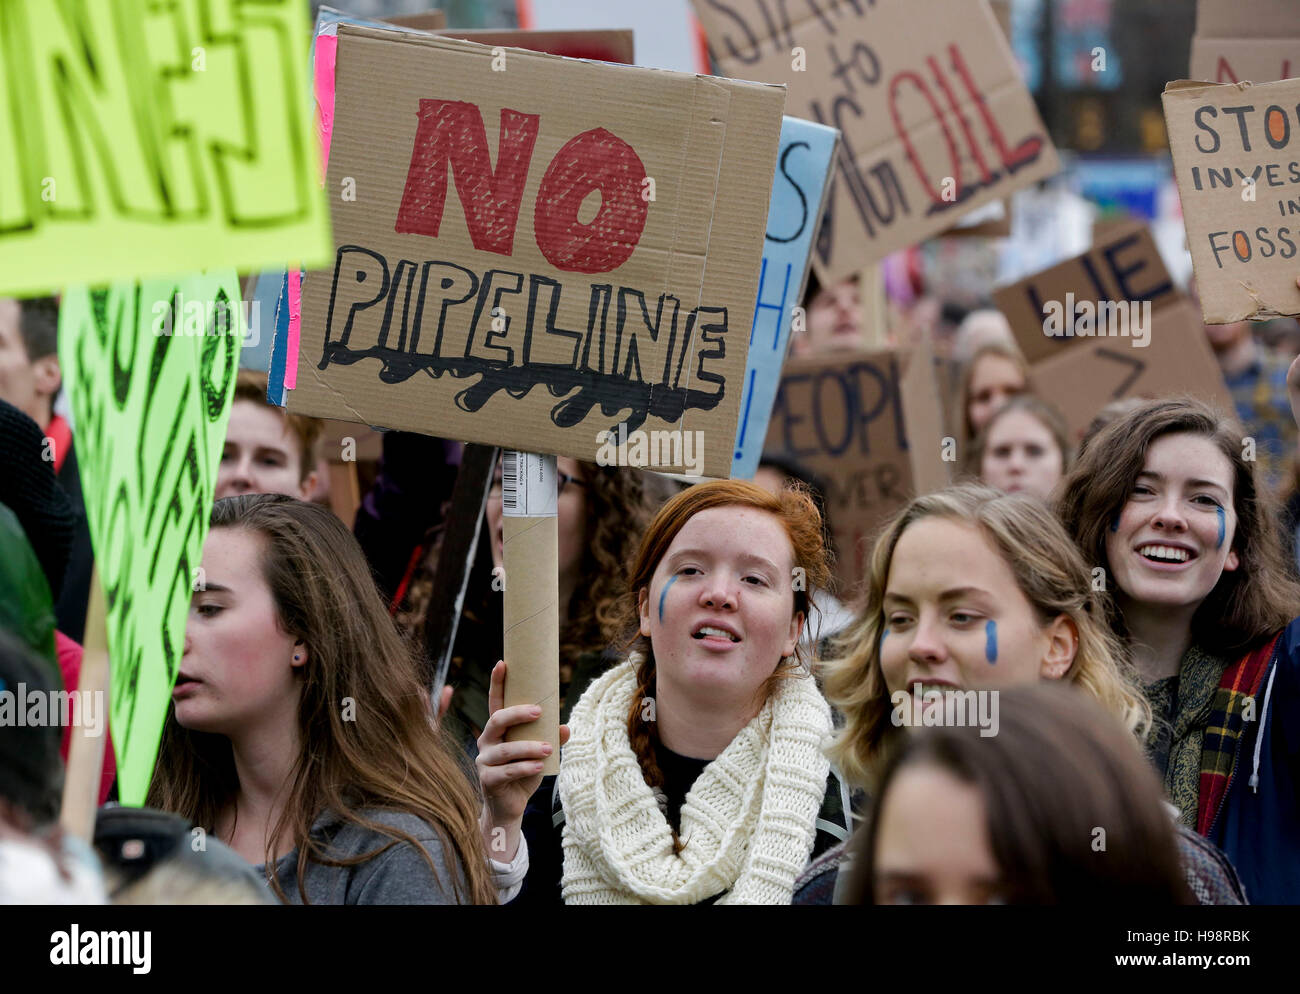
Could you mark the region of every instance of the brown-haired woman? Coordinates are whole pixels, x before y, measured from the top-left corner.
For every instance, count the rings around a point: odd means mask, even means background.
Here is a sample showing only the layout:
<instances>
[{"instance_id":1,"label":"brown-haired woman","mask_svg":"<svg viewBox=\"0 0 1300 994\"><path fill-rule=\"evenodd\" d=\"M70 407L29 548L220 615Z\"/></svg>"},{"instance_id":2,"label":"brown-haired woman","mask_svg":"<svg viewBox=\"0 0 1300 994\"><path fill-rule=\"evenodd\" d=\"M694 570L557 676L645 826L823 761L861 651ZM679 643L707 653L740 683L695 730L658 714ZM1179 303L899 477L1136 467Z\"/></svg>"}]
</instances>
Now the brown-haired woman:
<instances>
[{"instance_id":1,"label":"brown-haired woman","mask_svg":"<svg viewBox=\"0 0 1300 994\"><path fill-rule=\"evenodd\" d=\"M1253 464L1247 457L1253 444L1236 422L1191 398L1153 401L1109 424L1095 436L1063 484L1057 510L1086 559L1102 569L1113 594L1110 624L1127 642L1158 719L1147 746L1184 821L1224 850L1239 872L1252 903L1300 903L1300 622L1300 589L1290 577L1274 506L1259 489Z\"/></svg>"},{"instance_id":2,"label":"brown-haired woman","mask_svg":"<svg viewBox=\"0 0 1300 994\"><path fill-rule=\"evenodd\" d=\"M821 748L831 729L830 711L808 672L800 637L810 606L809 590L826 585L829 575L820 516L808 495L793 489L775 495L742 480L695 485L667 502L645 533L628 581L631 630L637 632L629 657L592 683L572 712L555 793L560 807L553 822L552 790L538 788L545 743L502 740L506 729L535 717L529 707L500 708L504 663L493 671L493 713L479 742L478 768L486 800L482 825L485 845L519 881L527 871L527 899L602 904L789 903L795 877L818 847L832 845L838 835L819 832L819 818L833 824L843 803ZM525 818L528 798L538 792Z\"/></svg>"},{"instance_id":3,"label":"brown-haired woman","mask_svg":"<svg viewBox=\"0 0 1300 994\"><path fill-rule=\"evenodd\" d=\"M987 904L1156 906L1194 903L1182 876L1173 825L1163 805L1160 787L1136 743L1119 722L1074 688L1039 684L1001 691L997 735L987 736L971 726L932 727L917 731L885 767L873 816L855 843L855 867L847 904Z\"/></svg>"},{"instance_id":4,"label":"brown-haired woman","mask_svg":"<svg viewBox=\"0 0 1300 994\"><path fill-rule=\"evenodd\" d=\"M182 815L213 833L265 873L272 892L288 903L343 904L496 902L476 821L479 806L473 787L432 725L427 692L418 680L414 655L387 615L359 546L338 519L325 508L278 495L245 495L216 501L202 560L203 582L194 594L181 662L147 803Z\"/></svg>"}]
</instances>

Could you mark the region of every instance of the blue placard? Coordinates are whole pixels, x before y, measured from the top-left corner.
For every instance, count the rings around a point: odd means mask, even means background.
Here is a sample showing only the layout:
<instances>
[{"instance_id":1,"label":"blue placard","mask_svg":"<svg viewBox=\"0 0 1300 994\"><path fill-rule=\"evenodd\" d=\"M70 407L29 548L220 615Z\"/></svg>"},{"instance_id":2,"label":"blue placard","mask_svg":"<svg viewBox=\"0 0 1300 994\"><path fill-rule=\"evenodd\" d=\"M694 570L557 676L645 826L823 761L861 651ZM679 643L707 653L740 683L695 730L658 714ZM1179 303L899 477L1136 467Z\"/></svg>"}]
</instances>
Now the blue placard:
<instances>
[{"instance_id":1,"label":"blue placard","mask_svg":"<svg viewBox=\"0 0 1300 994\"><path fill-rule=\"evenodd\" d=\"M792 311L800 300L827 181L839 136L839 130L789 116L783 118L779 153L770 204L757 299L751 330L731 477L752 480L759 463L790 337Z\"/></svg>"}]
</instances>

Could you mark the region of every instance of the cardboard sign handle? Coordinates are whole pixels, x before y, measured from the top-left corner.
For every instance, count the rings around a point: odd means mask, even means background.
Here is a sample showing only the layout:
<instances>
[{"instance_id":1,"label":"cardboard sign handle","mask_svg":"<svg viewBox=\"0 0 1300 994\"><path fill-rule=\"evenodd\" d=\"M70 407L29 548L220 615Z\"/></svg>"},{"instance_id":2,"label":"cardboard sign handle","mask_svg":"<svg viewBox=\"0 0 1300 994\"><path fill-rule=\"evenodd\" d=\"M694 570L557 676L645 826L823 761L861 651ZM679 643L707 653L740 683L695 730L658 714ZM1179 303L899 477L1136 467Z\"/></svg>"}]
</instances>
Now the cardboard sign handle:
<instances>
[{"instance_id":1,"label":"cardboard sign handle","mask_svg":"<svg viewBox=\"0 0 1300 994\"><path fill-rule=\"evenodd\" d=\"M72 730L59 821L64 831L92 845L104 755L106 721L99 735L92 735L84 722L75 722ZM92 572L82 660L77 690L82 701L88 694L99 694L102 701L109 701L110 672L106 630L106 607L96 565Z\"/></svg>"},{"instance_id":2,"label":"cardboard sign handle","mask_svg":"<svg viewBox=\"0 0 1300 994\"><path fill-rule=\"evenodd\" d=\"M512 727L506 734L506 741L542 740L552 744L552 752L543 765L543 776L559 772L559 659L558 572L558 517L554 514L531 518L514 514L503 516L503 554L506 579L504 595L504 652L507 669L503 700L506 707L522 704L541 706L542 714L537 721ZM557 505L555 457L516 453L518 463L549 461L550 509ZM509 495L503 489L503 510Z\"/></svg>"}]
</instances>

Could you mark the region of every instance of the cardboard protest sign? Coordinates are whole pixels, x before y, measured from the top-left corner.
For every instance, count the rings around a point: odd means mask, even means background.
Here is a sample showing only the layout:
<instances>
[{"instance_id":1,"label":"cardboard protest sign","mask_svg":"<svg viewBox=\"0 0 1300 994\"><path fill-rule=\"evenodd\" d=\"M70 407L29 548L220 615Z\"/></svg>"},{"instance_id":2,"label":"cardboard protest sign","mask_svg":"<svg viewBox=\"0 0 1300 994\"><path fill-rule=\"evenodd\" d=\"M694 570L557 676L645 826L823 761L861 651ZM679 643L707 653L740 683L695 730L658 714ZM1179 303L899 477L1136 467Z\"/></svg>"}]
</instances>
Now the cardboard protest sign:
<instances>
[{"instance_id":1,"label":"cardboard protest sign","mask_svg":"<svg viewBox=\"0 0 1300 994\"><path fill-rule=\"evenodd\" d=\"M729 476L784 97L780 88L491 48L441 37L344 26L339 27L328 178L338 247L334 270L306 275L295 383L286 370L287 406L290 411L594 461L609 430L698 434L705 475ZM656 468L684 470L681 435Z\"/></svg>"},{"instance_id":2,"label":"cardboard protest sign","mask_svg":"<svg viewBox=\"0 0 1300 994\"><path fill-rule=\"evenodd\" d=\"M1077 440L1105 404L1129 397L1151 398L1188 393L1232 411L1230 397L1194 306L1177 290L1147 228L1138 221L1116 225L1087 252L995 292L995 302L1009 320L1019 346L1030 363L1030 388L1062 412L1072 437Z\"/></svg>"},{"instance_id":3,"label":"cardboard protest sign","mask_svg":"<svg viewBox=\"0 0 1300 994\"><path fill-rule=\"evenodd\" d=\"M329 223L318 170L304 87L306 20L301 2L270 0L253 5L222 0L178 0L162 9L124 3L78 4L74 15L62 4L6 3L0 52L0 294L32 295L73 283L194 272L217 265L253 270L294 258L319 265L330 256Z\"/></svg>"},{"instance_id":4,"label":"cardboard protest sign","mask_svg":"<svg viewBox=\"0 0 1300 994\"><path fill-rule=\"evenodd\" d=\"M820 476L826 485L826 504L836 547L837 596L845 597L862 581L874 533L886 517L914 495L947 485L949 464L943 458L941 420L931 358L927 351L882 350L787 360L767 435L766 450L788 456Z\"/></svg>"},{"instance_id":5,"label":"cardboard protest sign","mask_svg":"<svg viewBox=\"0 0 1300 994\"><path fill-rule=\"evenodd\" d=\"M192 587L196 583L237 371L242 327L238 281L233 270L174 280L158 280L93 289L78 287L64 293L60 310L59 349L64 382L70 394L86 511L107 611L107 633L112 672L110 725L117 758L119 794L124 804L143 804L181 654Z\"/></svg>"},{"instance_id":6,"label":"cardboard protest sign","mask_svg":"<svg viewBox=\"0 0 1300 994\"><path fill-rule=\"evenodd\" d=\"M1138 325L1145 314L1179 297L1148 228L1140 222L1126 221L1114 227L1106 240L1100 240L1084 253L1010 285L995 290L993 296L998 309L1007 317L1022 353L1031 365L1085 341L1097 326L1097 302L1133 303L1138 306ZM1129 328L1129 337L1143 338L1142 327ZM1087 308L1092 308L1092 317L1085 322ZM1127 319L1130 311L1115 312Z\"/></svg>"},{"instance_id":7,"label":"cardboard protest sign","mask_svg":"<svg viewBox=\"0 0 1300 994\"><path fill-rule=\"evenodd\" d=\"M1296 284L1300 227L1300 79L1254 85L1246 83L1212 85L1183 81L1167 84L1162 98L1186 232L1206 324L1300 314L1300 291Z\"/></svg>"},{"instance_id":8,"label":"cardboard protest sign","mask_svg":"<svg viewBox=\"0 0 1300 994\"><path fill-rule=\"evenodd\" d=\"M777 170L769 210L757 299L751 330L732 476L751 480L757 468L790 339L792 312L803 298L812 242L819 220L839 134L833 129L788 116L783 121Z\"/></svg>"},{"instance_id":9,"label":"cardboard protest sign","mask_svg":"<svg viewBox=\"0 0 1300 994\"><path fill-rule=\"evenodd\" d=\"M1064 416L1071 439L1078 441L1101 408L1110 402L1131 397L1149 399L1187 394L1212 404L1230 415L1235 409L1217 363L1206 339L1196 307L1181 295L1152 314L1148 347L1136 348L1126 339L1095 338L1078 340L1080 344L1030 367L1030 384L1034 393L1054 405Z\"/></svg>"},{"instance_id":10,"label":"cardboard protest sign","mask_svg":"<svg viewBox=\"0 0 1300 994\"><path fill-rule=\"evenodd\" d=\"M1234 83L1248 80L1257 83L1281 80L1300 75L1300 11L1293 0L1198 0L1196 33L1192 41L1189 75L1192 79L1220 83Z\"/></svg>"},{"instance_id":11,"label":"cardboard protest sign","mask_svg":"<svg viewBox=\"0 0 1300 994\"><path fill-rule=\"evenodd\" d=\"M986 0L878 0L874 3L785 5L759 0L692 0L707 35L712 56L724 73L740 78L783 83L789 87L788 113L836 127L843 133L836 173L813 259L824 284L847 278L866 264L951 227L960 215L1058 171L1058 158L1023 82L1008 44Z\"/></svg>"}]
</instances>

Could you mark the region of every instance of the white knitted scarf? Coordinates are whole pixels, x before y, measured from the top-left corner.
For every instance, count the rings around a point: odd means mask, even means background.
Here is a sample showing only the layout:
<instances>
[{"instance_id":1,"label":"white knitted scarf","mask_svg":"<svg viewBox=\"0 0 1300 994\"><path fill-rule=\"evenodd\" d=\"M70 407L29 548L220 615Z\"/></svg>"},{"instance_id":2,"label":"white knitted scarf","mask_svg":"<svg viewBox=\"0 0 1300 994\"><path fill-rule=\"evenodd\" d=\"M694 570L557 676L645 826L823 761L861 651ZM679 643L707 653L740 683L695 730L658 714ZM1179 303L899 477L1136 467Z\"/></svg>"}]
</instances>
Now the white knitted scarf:
<instances>
[{"instance_id":1,"label":"white knitted scarf","mask_svg":"<svg viewBox=\"0 0 1300 994\"><path fill-rule=\"evenodd\" d=\"M700 774L684 800L679 819L683 851L674 855L671 828L643 774L628 738L627 721L642 656L636 652L591 684L570 715L570 739L563 749L558 782L564 812L562 897L567 904L694 904L726 891L719 904L790 904L795 879L807 862L815 840L817 815L824 800L829 764L821 749L832 728L829 708L810 676L781 679L761 711Z\"/></svg>"}]
</instances>

